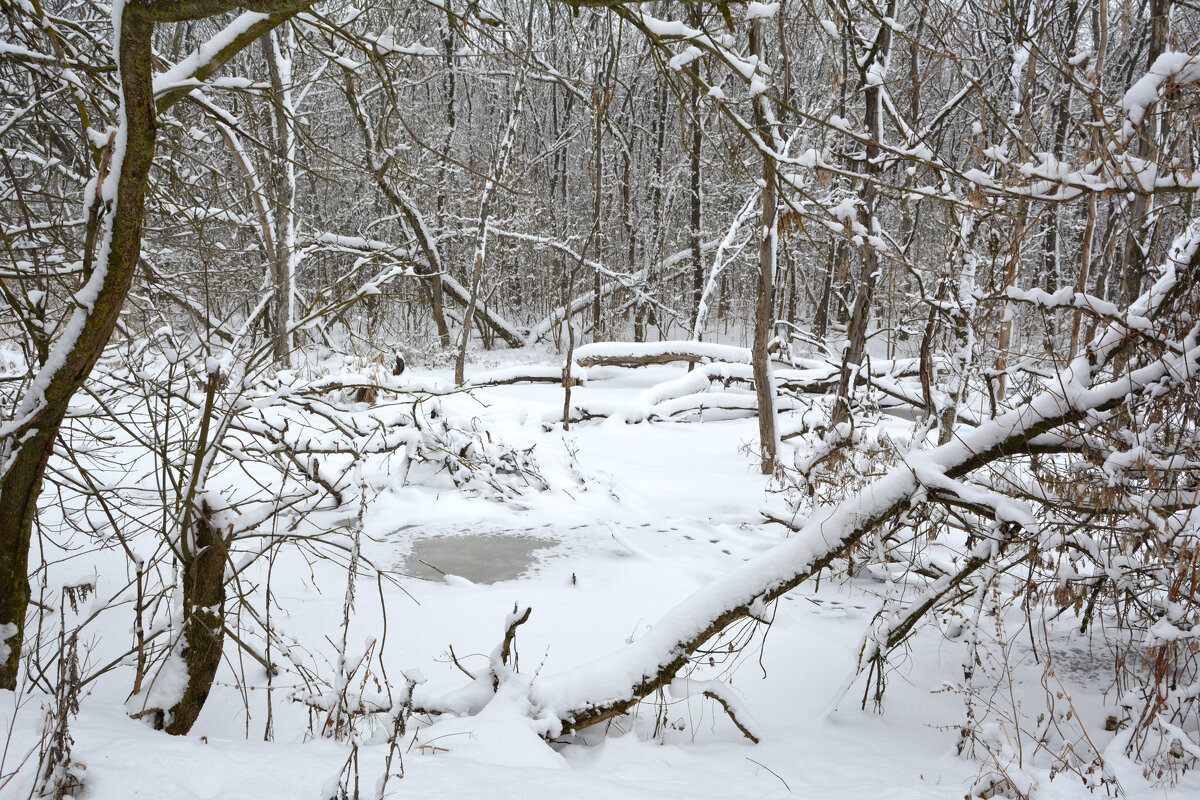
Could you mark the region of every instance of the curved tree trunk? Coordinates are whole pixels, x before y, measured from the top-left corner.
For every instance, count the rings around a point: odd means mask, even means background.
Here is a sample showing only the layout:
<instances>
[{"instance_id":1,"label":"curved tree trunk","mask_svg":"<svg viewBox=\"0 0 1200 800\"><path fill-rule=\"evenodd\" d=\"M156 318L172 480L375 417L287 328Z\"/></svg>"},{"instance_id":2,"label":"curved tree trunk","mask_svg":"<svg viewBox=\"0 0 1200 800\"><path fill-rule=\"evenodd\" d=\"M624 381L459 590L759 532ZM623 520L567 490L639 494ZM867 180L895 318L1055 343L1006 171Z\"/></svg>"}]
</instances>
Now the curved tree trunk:
<instances>
[{"instance_id":1,"label":"curved tree trunk","mask_svg":"<svg viewBox=\"0 0 1200 800\"><path fill-rule=\"evenodd\" d=\"M96 233L96 255L85 254L85 262L91 265L86 281L75 297L75 307L51 353L17 407L12 421L0 428L0 689L15 689L30 592L28 582L28 554L42 479L55 441L73 395L86 381L113 333L131 286L140 251L147 181L155 150L156 114L185 96L189 90L171 90L155 98L151 46L154 23L202 18L242 7L271 15L256 19L196 66L191 77L202 80L267 31L283 23L312 0L238 3L231 0L202 0L188 4L142 1L123 4L120 19L115 21L122 99L118 130L110 156L110 173L100 188L111 207Z\"/></svg>"},{"instance_id":2,"label":"curved tree trunk","mask_svg":"<svg viewBox=\"0 0 1200 800\"><path fill-rule=\"evenodd\" d=\"M155 116L150 43L154 22L138 5L125 5L120 24L119 53L123 99L121 126L114 144L115 204L103 233L91 277L76 296L77 306L50 358L21 402L12 424L4 430L0 487L0 627L7 632L8 653L0 665L0 688L15 689L27 606L29 601L28 552L42 477L71 398L87 378L112 334L132 280L139 252L147 178L153 157L155 138Z\"/></svg>"}]
</instances>

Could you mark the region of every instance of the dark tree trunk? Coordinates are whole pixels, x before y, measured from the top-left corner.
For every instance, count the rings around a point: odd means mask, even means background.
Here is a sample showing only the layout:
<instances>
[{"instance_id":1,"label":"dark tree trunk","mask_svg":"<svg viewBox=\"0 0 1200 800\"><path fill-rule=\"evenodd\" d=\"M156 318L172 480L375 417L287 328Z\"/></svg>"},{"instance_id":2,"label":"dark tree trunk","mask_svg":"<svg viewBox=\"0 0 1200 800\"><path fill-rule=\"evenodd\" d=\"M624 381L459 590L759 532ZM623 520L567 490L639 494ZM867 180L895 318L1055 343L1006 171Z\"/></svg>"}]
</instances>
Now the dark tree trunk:
<instances>
[{"instance_id":1,"label":"dark tree trunk","mask_svg":"<svg viewBox=\"0 0 1200 800\"><path fill-rule=\"evenodd\" d=\"M857 370L862 362L870 319L873 295L878 282L880 266L878 252L868 240L859 247L862 261L858 288L847 332L848 343L843 360L837 401L834 406L831 421L834 426L848 420L850 399ZM863 171L868 177L864 182L858 216L858 220L870 233L874 226L875 204L878 192L873 176L879 172L879 157L883 117L881 86L868 82L868 75L877 63L886 62L891 40L891 28L881 24L873 50L873 55L862 68L862 82L865 88L866 123L870 141L866 148ZM889 2L886 14L890 16L895 13L895 2Z\"/></svg>"},{"instance_id":2,"label":"dark tree trunk","mask_svg":"<svg viewBox=\"0 0 1200 800\"><path fill-rule=\"evenodd\" d=\"M182 546L183 601L184 609L182 657L187 669L188 680L182 696L168 712L164 730L171 735L185 735L190 731L204 706L221 660L224 636L224 605L226 597L224 579L229 543L229 538L212 524L210 508L204 503L191 527L193 534Z\"/></svg>"},{"instance_id":3,"label":"dark tree trunk","mask_svg":"<svg viewBox=\"0 0 1200 800\"><path fill-rule=\"evenodd\" d=\"M151 41L155 21L178 21L227 12L237 7L237 3L215 0L190 7L166 3L128 3L122 12L118 56L122 80L124 147L118 141L119 160L115 202L108 230L108 247L96 262L80 295L91 298L91 304L76 306L50 361L55 366L41 370L34 386L19 403L12 426L0 443L0 625L8 652L0 663L0 688L15 689L26 613L29 602L28 554L39 491L49 456L73 395L87 379L113 333L132 282L140 250L147 179L154 155L157 113L186 96L189 90L172 91L155 98L152 85ZM271 14L228 43L195 73L198 79L205 79L257 38L290 18L305 2L251 3L257 9Z\"/></svg>"},{"instance_id":4,"label":"dark tree trunk","mask_svg":"<svg viewBox=\"0 0 1200 800\"><path fill-rule=\"evenodd\" d=\"M57 349L62 351L60 364L47 377L40 398L32 388L17 411L18 427L1 445L6 462L0 484L0 628L8 631L9 652L0 667L0 688L15 689L26 613L29 601L28 555L39 490L50 453L72 396L83 384L109 340L131 284L139 252L147 177L153 157L155 140L155 117L150 42L154 22L136 5L127 5L122 15L119 56L127 137L121 161L107 259L98 265L84 290L96 286L95 300L90 309L77 308Z\"/></svg>"},{"instance_id":5,"label":"dark tree trunk","mask_svg":"<svg viewBox=\"0 0 1200 800\"><path fill-rule=\"evenodd\" d=\"M701 152L703 136L699 81L693 79L689 96L692 127L689 145L690 187L690 243L692 254L692 284L691 288L692 328L700 339L701 332L696 329L699 322L700 304L704 286L704 263L701 248L702 195ZM695 3L690 10L690 23L697 28L703 24L700 3Z\"/></svg>"}]
</instances>

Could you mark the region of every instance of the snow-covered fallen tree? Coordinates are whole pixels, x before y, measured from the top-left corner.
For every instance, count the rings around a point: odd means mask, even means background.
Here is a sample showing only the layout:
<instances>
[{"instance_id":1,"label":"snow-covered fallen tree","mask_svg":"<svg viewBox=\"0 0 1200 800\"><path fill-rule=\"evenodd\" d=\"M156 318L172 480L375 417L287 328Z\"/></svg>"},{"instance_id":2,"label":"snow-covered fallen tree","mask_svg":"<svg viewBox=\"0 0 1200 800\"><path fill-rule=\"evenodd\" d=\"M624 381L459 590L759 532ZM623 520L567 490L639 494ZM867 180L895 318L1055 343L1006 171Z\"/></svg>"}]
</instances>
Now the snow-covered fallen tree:
<instances>
[{"instance_id":1,"label":"snow-covered fallen tree","mask_svg":"<svg viewBox=\"0 0 1200 800\"><path fill-rule=\"evenodd\" d=\"M641 343L598 342L578 347L575 351L575 362L583 367L600 366L614 366L633 367L680 362L720 361L732 363L749 364L751 360L750 349L733 346L685 340Z\"/></svg>"}]
</instances>

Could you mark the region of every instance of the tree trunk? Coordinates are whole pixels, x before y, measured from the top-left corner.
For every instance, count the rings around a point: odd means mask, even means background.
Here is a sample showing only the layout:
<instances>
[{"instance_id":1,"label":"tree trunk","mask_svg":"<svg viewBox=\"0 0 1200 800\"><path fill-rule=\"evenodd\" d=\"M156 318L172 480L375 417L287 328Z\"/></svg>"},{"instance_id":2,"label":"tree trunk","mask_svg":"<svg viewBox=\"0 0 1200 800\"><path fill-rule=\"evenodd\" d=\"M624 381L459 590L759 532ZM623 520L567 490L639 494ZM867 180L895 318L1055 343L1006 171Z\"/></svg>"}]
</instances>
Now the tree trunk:
<instances>
[{"instance_id":1,"label":"tree trunk","mask_svg":"<svg viewBox=\"0 0 1200 800\"><path fill-rule=\"evenodd\" d=\"M296 189L294 160L296 155L295 138L292 128L291 65L290 59L273 32L260 39L271 85L273 160L266 171L274 210L274 226L272 262L270 266L274 292L271 303L272 352L275 363L283 368L289 368L293 346L294 306L295 217Z\"/></svg>"},{"instance_id":2,"label":"tree trunk","mask_svg":"<svg viewBox=\"0 0 1200 800\"><path fill-rule=\"evenodd\" d=\"M465 363L467 350L478 303L480 284L486 260L488 227L491 216L492 195L497 184L503 180L514 141L516 128L522 112L526 75L523 71L519 77L513 104L500 142L498 155L493 174L486 180L480 202L479 221L479 236L473 260L470 290L464 315L460 342L455 364L455 384L462 385L465 379Z\"/></svg>"},{"instance_id":3,"label":"tree trunk","mask_svg":"<svg viewBox=\"0 0 1200 800\"><path fill-rule=\"evenodd\" d=\"M130 4L122 12L118 54L122 78L122 119L112 159L116 178L115 203L106 230L107 245L102 239L96 264L84 288L76 295L80 300L46 367L40 372L18 408L1 446L3 476L0 480L0 626L9 649L0 667L0 688L15 690L27 607L29 601L28 554L40 485L53 445L73 394L82 386L110 338L131 283L139 252L147 179L155 146L155 117L150 46L153 22L140 7Z\"/></svg>"},{"instance_id":4,"label":"tree trunk","mask_svg":"<svg viewBox=\"0 0 1200 800\"><path fill-rule=\"evenodd\" d=\"M758 253L758 288L752 360L758 409L762 475L770 475L774 472L777 456L777 437L774 408L774 383L768 350L774 321L774 277L777 245L776 166L772 154L763 153L763 187L761 193L761 224ZM769 148L774 148L777 137L769 98L765 91L753 99L755 125L762 140ZM750 50L757 57L759 65L763 63L764 37L762 19L754 19L750 29Z\"/></svg>"},{"instance_id":5,"label":"tree trunk","mask_svg":"<svg viewBox=\"0 0 1200 800\"><path fill-rule=\"evenodd\" d=\"M1126 305L1139 294L1151 248L1153 219L1151 194L1144 192L1137 192L1133 200L1127 223L1128 228L1121 263L1120 303ZM1150 72L1155 62L1165 49L1168 37L1170 0L1150 0L1150 21L1151 33L1145 71ZM1130 148L1131 153L1148 162L1154 162L1157 157L1156 115L1152 112L1146 114Z\"/></svg>"},{"instance_id":6,"label":"tree trunk","mask_svg":"<svg viewBox=\"0 0 1200 800\"><path fill-rule=\"evenodd\" d=\"M446 30L443 43L445 64L444 92L446 133L441 153L447 159L451 152L457 123L455 106L456 84L456 71L454 55L454 41L455 19L452 11L446 6ZM441 347L448 349L451 345L451 336L445 317L445 301L440 267L444 253L438 250L435 261L430 264L435 273L430 280L432 309ZM439 182L436 211L438 226L444 229L446 215L449 207L448 198L450 174L449 161L443 160L439 175Z\"/></svg>"},{"instance_id":7,"label":"tree trunk","mask_svg":"<svg viewBox=\"0 0 1200 800\"><path fill-rule=\"evenodd\" d=\"M151 42L155 20L179 22L198 12L171 4L128 4L122 9L116 50L120 68L122 101L119 127L111 157L111 173L104 191L113 204L100 236L95 260L82 289L76 294L76 305L49 359L17 406L12 422L0 429L0 646L0 689L15 689L29 597L28 555L38 495L50 453L73 395L83 385L102 353L114 329L131 286L140 250L147 179L153 159L156 133L156 113L187 95L188 90L167 92L154 98ZM256 9L270 14L228 41L194 72L198 80L206 78L261 35L289 19L304 3L281 3L277 6L254 2ZM214 2L204 6L201 15L224 13L236 7L233 2Z\"/></svg>"},{"instance_id":8,"label":"tree trunk","mask_svg":"<svg viewBox=\"0 0 1200 800\"><path fill-rule=\"evenodd\" d=\"M702 339L702 332L696 329L700 322L700 305L703 293L705 274L704 264L701 247L702 196L701 153L703 134L699 83L698 79L692 81L689 96L692 117L691 135L689 145L690 187L690 242L692 253L692 284L691 288L692 326L698 340ZM700 27L703 23L700 4L696 2L690 9L690 23L695 27ZM699 69L693 65L692 70Z\"/></svg>"},{"instance_id":9,"label":"tree trunk","mask_svg":"<svg viewBox=\"0 0 1200 800\"><path fill-rule=\"evenodd\" d=\"M891 39L891 27L880 25L870 59L862 67L862 82L864 86L866 123L870 140L866 148L863 172L868 176L864 183L858 215L858 220L870 234L874 235L875 219L875 204L878 192L873 178L879 171L880 142L882 138L882 74L875 71L886 67ZM831 424L835 426L850 419L850 398L858 369L862 362L870 319L873 296L879 277L879 259L877 249L865 239L859 247L862 261L858 290L848 326L848 344L844 355L838 394L831 417ZM895 14L895 0L888 4L886 16L891 17ZM869 79L873 74L877 82Z\"/></svg>"},{"instance_id":10,"label":"tree trunk","mask_svg":"<svg viewBox=\"0 0 1200 800\"><path fill-rule=\"evenodd\" d=\"M188 680L182 696L168 711L164 730L171 735L185 735L190 731L204 706L220 663L223 650L225 589L224 576L230 539L212 524L210 508L203 502L191 528L190 542L185 531L182 552L183 602L184 609L182 657L186 666Z\"/></svg>"}]
</instances>

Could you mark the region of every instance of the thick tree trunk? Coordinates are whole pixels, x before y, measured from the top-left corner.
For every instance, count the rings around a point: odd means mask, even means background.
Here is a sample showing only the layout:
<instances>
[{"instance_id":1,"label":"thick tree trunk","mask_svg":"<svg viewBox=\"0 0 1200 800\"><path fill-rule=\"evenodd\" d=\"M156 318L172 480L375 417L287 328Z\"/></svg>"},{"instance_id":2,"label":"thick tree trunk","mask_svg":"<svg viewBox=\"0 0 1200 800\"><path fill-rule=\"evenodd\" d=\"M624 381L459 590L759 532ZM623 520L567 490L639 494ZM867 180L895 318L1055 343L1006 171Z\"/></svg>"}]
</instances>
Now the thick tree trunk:
<instances>
[{"instance_id":1,"label":"thick tree trunk","mask_svg":"<svg viewBox=\"0 0 1200 800\"><path fill-rule=\"evenodd\" d=\"M858 216L858 220L870 235L874 235L875 207L878 191L873 178L879 171L880 142L882 138L883 109L882 104L882 71L886 69L891 40L891 27L880 24L870 59L861 67L862 83L864 87L866 124L870 140L866 148L863 171L868 177L864 182ZM850 400L857 372L862 363L870 320L873 296L878 281L880 268L878 253L874 245L864 238L860 248L862 262L858 288L847 332L848 344L844 355L838 395L832 412L831 423L836 426L850 418ZM891 17L896 13L896 2L888 2L886 16Z\"/></svg>"},{"instance_id":2,"label":"thick tree trunk","mask_svg":"<svg viewBox=\"0 0 1200 800\"><path fill-rule=\"evenodd\" d=\"M101 252L91 276L77 296L77 306L49 360L22 401L12 423L4 432L0 485L0 626L9 649L0 667L0 688L15 689L26 610L29 602L28 553L39 490L50 453L72 396L83 384L111 336L132 281L140 247L147 177L153 157L155 141L155 118L150 41L154 23L138 5L126 5L122 14L118 55L122 79L123 117L113 156L116 178L115 206L108 226L108 243L100 242Z\"/></svg>"},{"instance_id":3,"label":"thick tree trunk","mask_svg":"<svg viewBox=\"0 0 1200 800\"><path fill-rule=\"evenodd\" d=\"M15 689L29 597L28 554L40 486L53 445L74 393L82 386L101 355L114 330L132 282L140 250L147 179L154 155L157 113L186 96L189 90L167 92L154 98L151 41L155 21L177 21L228 12L238 4L215 0L194 6L180 6L170 3L128 2L122 9L116 48L121 78L122 105L120 124L111 155L111 188L103 189L113 201L91 270L76 297L76 306L46 364L19 403L11 423L0 428L0 645L0 688ZM202 81L261 35L289 19L305 2L246 2L241 5L270 15L246 27L195 69L194 77Z\"/></svg>"}]
</instances>

